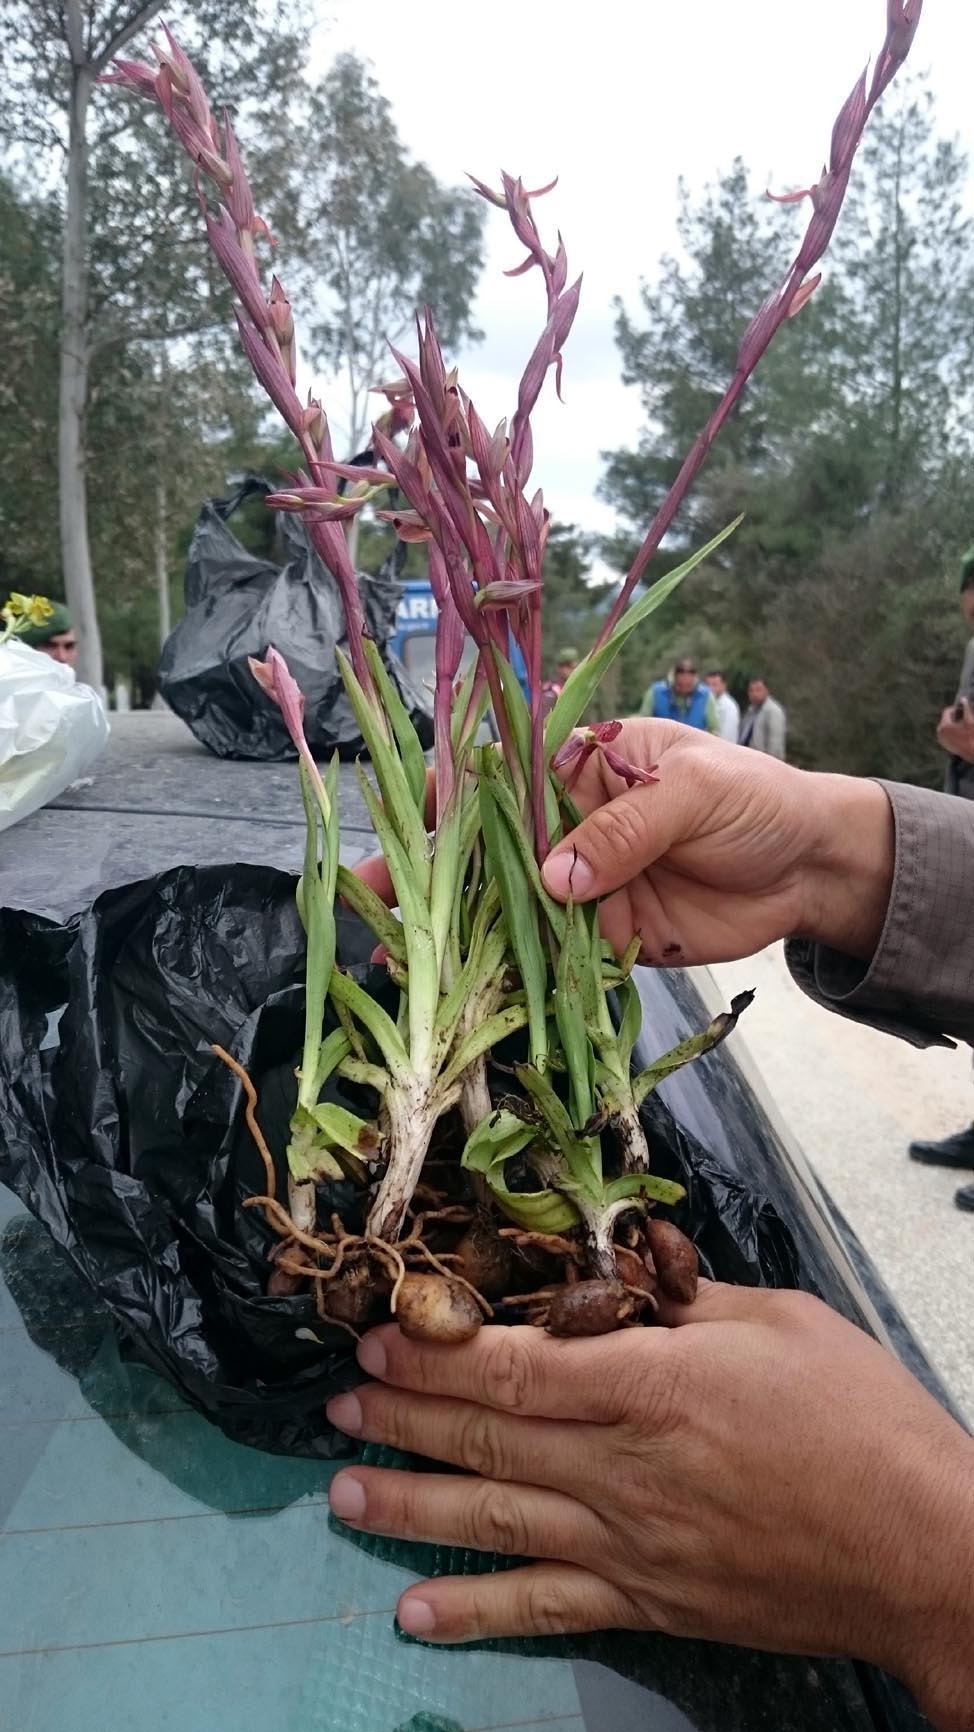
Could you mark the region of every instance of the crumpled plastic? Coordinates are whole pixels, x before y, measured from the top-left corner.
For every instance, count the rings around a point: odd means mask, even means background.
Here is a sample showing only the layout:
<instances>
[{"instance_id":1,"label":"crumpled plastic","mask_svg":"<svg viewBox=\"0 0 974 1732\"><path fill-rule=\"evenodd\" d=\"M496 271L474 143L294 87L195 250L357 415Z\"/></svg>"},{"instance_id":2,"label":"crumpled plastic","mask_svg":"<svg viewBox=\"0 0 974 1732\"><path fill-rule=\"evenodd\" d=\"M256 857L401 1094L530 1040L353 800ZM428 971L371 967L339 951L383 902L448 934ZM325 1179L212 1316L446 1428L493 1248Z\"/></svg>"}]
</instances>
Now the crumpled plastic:
<instances>
[{"instance_id":1,"label":"crumpled plastic","mask_svg":"<svg viewBox=\"0 0 974 1732\"><path fill-rule=\"evenodd\" d=\"M259 1091L261 1124L277 1162L278 1192L286 1195L284 1149L302 1040L304 937L295 908L295 878L264 866L180 868L103 894L89 911L63 926L17 910L0 911L0 1177L39 1220L113 1315L128 1351L166 1377L186 1399L237 1440L272 1451L332 1457L352 1448L324 1419L325 1398L360 1381L349 1337L322 1324L309 1297L267 1297L268 1253L275 1240L260 1211L242 1207L247 1197L265 1189L264 1167L244 1124L239 1083L209 1048L218 1041L248 1068ZM800 1269L792 1235L770 1204L725 1170L681 1129L660 1101L646 1112L656 1171L683 1181L689 1194L675 1217L697 1242L705 1272L747 1285L799 1286ZM343 915L338 952L377 997L390 990L386 971L364 966L372 940ZM352 1219L357 1200L350 1186L334 1186L321 1201ZM362 1108L367 1097L349 1092L348 1104ZM313 1329L323 1346L298 1332Z\"/></svg>"},{"instance_id":2,"label":"crumpled plastic","mask_svg":"<svg viewBox=\"0 0 974 1732\"><path fill-rule=\"evenodd\" d=\"M226 500L210 500L202 508L191 543L184 580L186 612L166 641L158 668L160 694L201 743L219 757L277 761L296 756L277 708L255 683L247 658L263 656L272 644L285 659L305 697L304 728L312 750L319 758L337 751L348 759L365 750L336 666L335 647L348 645L336 583L311 547L298 517L279 513L274 523L285 561L280 566L245 550L228 523L246 501L268 492L268 483L251 476ZM382 650L389 670L425 747L432 745L432 701L386 648L393 633L400 590L391 569L387 574L359 579L368 630Z\"/></svg>"},{"instance_id":3,"label":"crumpled plastic","mask_svg":"<svg viewBox=\"0 0 974 1732\"><path fill-rule=\"evenodd\" d=\"M72 668L13 638L0 645L0 830L4 830L51 801L88 768L107 743L110 728L102 702L93 688L77 683Z\"/></svg>"}]
</instances>

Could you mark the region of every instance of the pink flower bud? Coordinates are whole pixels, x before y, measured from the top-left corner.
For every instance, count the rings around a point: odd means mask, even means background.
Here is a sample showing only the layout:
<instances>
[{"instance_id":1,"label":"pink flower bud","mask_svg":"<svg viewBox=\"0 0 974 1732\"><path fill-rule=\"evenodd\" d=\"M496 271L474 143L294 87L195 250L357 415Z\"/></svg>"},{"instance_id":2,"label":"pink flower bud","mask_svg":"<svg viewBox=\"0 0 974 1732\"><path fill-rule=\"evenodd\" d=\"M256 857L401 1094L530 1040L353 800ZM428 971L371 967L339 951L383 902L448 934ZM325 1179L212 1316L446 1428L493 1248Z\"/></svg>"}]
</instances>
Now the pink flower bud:
<instances>
[{"instance_id":1,"label":"pink flower bud","mask_svg":"<svg viewBox=\"0 0 974 1732\"><path fill-rule=\"evenodd\" d=\"M523 601L540 592L541 586L540 582L516 578L512 578L488 583L478 590L475 596L475 604L479 610L492 609L508 610L517 606Z\"/></svg>"},{"instance_id":2,"label":"pink flower bud","mask_svg":"<svg viewBox=\"0 0 974 1732\"><path fill-rule=\"evenodd\" d=\"M269 645L264 662L248 656L250 671L262 690L279 708L288 733L300 757L305 764L313 784L321 797L326 797L322 780L306 739L303 727L305 700L284 659L274 647Z\"/></svg>"}]
</instances>

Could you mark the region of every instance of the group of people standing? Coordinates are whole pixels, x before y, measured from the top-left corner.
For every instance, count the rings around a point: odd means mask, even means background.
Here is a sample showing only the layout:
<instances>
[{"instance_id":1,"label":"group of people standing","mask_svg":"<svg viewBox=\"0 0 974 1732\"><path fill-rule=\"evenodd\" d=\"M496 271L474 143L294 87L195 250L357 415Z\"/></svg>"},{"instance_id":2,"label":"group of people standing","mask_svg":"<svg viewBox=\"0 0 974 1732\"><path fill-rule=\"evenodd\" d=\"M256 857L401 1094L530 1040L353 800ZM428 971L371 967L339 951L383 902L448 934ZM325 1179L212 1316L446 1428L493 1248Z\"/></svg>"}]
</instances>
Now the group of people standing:
<instances>
[{"instance_id":1,"label":"group of people standing","mask_svg":"<svg viewBox=\"0 0 974 1732\"><path fill-rule=\"evenodd\" d=\"M786 757L786 716L783 707L771 694L765 678L755 675L748 682L748 705L743 715L728 688L724 670L712 667L702 681L692 658L682 657L677 662L670 678L657 679L647 690L640 711L641 715L678 721L686 725L706 730L736 743L754 748L782 760Z\"/></svg>"}]
</instances>

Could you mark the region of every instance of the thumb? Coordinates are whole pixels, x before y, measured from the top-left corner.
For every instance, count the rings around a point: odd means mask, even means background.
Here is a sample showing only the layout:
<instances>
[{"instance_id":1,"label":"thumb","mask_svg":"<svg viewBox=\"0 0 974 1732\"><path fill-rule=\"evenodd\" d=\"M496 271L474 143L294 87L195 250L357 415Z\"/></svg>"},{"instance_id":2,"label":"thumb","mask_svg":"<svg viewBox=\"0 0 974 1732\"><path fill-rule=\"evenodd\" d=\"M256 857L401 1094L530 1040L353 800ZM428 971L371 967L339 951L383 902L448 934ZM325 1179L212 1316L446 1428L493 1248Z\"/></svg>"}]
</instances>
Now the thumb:
<instances>
[{"instance_id":1,"label":"thumb","mask_svg":"<svg viewBox=\"0 0 974 1732\"><path fill-rule=\"evenodd\" d=\"M630 882L686 835L688 813L670 778L668 782L628 789L598 807L549 853L542 870L544 885L552 896L565 902L570 894L577 901L587 901L611 892Z\"/></svg>"}]
</instances>

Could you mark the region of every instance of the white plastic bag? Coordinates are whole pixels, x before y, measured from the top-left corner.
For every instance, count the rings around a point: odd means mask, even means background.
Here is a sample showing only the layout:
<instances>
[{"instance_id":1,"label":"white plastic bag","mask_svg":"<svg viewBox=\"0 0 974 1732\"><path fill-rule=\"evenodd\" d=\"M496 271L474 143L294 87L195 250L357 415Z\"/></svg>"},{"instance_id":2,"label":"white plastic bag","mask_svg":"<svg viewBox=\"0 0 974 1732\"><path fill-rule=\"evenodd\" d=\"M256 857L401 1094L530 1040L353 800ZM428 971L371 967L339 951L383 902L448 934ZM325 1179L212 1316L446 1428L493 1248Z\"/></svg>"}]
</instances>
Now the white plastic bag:
<instances>
[{"instance_id":1,"label":"white plastic bag","mask_svg":"<svg viewBox=\"0 0 974 1732\"><path fill-rule=\"evenodd\" d=\"M77 683L73 669L13 638L0 645L0 831L7 828L55 798L90 765L108 740L109 726L100 698L92 688Z\"/></svg>"}]
</instances>

